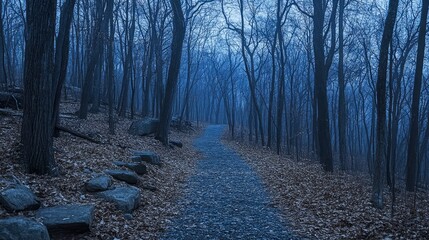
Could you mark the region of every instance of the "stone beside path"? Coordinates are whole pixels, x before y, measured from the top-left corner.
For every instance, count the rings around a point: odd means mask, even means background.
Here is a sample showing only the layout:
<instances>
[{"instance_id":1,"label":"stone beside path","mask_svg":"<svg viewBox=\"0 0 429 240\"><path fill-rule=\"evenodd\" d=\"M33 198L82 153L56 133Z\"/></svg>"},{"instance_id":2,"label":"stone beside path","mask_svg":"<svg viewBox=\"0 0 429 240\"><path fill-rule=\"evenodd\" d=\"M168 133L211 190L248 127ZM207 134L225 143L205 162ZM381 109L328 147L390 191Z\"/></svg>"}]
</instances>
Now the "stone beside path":
<instances>
[{"instance_id":1,"label":"stone beside path","mask_svg":"<svg viewBox=\"0 0 429 240\"><path fill-rule=\"evenodd\" d=\"M187 192L181 203L184 207L183 211L171 224L167 229L163 239L294 239L285 226L286 224L279 212L270 206L270 198L256 173L234 151L220 143L220 139L224 131L225 126L209 126L201 137L195 141L195 147L204 154L204 158L199 162L196 173L189 181Z\"/></svg>"},{"instance_id":2,"label":"stone beside path","mask_svg":"<svg viewBox=\"0 0 429 240\"><path fill-rule=\"evenodd\" d=\"M31 190L24 186L18 184L8 188L4 190L0 193L0 203L4 206L7 211L12 212L16 211L33 210L37 210L40 206L40 202L33 192Z\"/></svg>"},{"instance_id":3,"label":"stone beside path","mask_svg":"<svg viewBox=\"0 0 429 240\"><path fill-rule=\"evenodd\" d=\"M118 187L112 190L104 191L100 193L98 195L108 201L115 203L115 204L118 209L127 213L131 213L134 210L139 207L140 203L140 195L141 191L137 188L132 186L128 186L124 187Z\"/></svg>"},{"instance_id":4,"label":"stone beside path","mask_svg":"<svg viewBox=\"0 0 429 240\"><path fill-rule=\"evenodd\" d=\"M38 210L36 216L41 219L43 224L47 227L48 231L53 235L64 234L83 233L89 231L93 220L95 207L92 205L77 205L73 205L55 206L56 207L43 208Z\"/></svg>"},{"instance_id":5,"label":"stone beside path","mask_svg":"<svg viewBox=\"0 0 429 240\"><path fill-rule=\"evenodd\" d=\"M143 175L147 173L147 167L143 163L133 162L131 163L119 161L114 161L116 162L112 162L117 166L121 167L125 167L133 171L139 175Z\"/></svg>"},{"instance_id":6,"label":"stone beside path","mask_svg":"<svg viewBox=\"0 0 429 240\"><path fill-rule=\"evenodd\" d=\"M110 177L111 176L102 175L92 179L85 184L85 189L89 192L95 192L104 191L108 190L111 185L112 185L112 181Z\"/></svg>"},{"instance_id":7,"label":"stone beside path","mask_svg":"<svg viewBox=\"0 0 429 240\"><path fill-rule=\"evenodd\" d=\"M137 162L145 162L149 164L161 167L162 165L162 163L159 157L159 156L152 152L146 151L134 151L132 152L133 154L132 161Z\"/></svg>"},{"instance_id":8,"label":"stone beside path","mask_svg":"<svg viewBox=\"0 0 429 240\"><path fill-rule=\"evenodd\" d=\"M106 170L105 173L112 176L114 178L118 180L123 181L129 184L137 184L139 179L137 174L134 172L126 170Z\"/></svg>"},{"instance_id":9,"label":"stone beside path","mask_svg":"<svg viewBox=\"0 0 429 240\"><path fill-rule=\"evenodd\" d=\"M27 240L25 239L32 240L48 240L50 239L48 231L45 225L30 219L22 217L11 217L4 219L0 219L0 239L3 240Z\"/></svg>"},{"instance_id":10,"label":"stone beside path","mask_svg":"<svg viewBox=\"0 0 429 240\"><path fill-rule=\"evenodd\" d=\"M95 205L82 205L76 204L55 206L39 209L41 204L36 195L28 188L17 182L12 182L6 179L0 178L10 186L0 192L0 203L7 211L12 212L37 210L36 217L42 221L41 223L26 217L11 217L0 220L0 240L49 240L51 236L61 239L74 239L71 235L90 231L94 217ZM111 163L118 167L124 167L130 170L118 169L113 169L105 170L105 174L97 175L90 170L83 171L84 174L95 174L93 178L84 184L85 190L89 193L93 193L97 192L97 196L107 201L114 203L118 209L124 212L126 217L132 218L131 213L140 206L141 193L140 189L128 184L137 184L139 181L139 175L147 174L147 166L143 163L147 163L159 166L163 165L159 156L152 152L134 151L134 156L130 157L130 162L115 161ZM112 186L112 177L124 183L117 186ZM154 192L158 188L144 185L140 187Z\"/></svg>"}]
</instances>

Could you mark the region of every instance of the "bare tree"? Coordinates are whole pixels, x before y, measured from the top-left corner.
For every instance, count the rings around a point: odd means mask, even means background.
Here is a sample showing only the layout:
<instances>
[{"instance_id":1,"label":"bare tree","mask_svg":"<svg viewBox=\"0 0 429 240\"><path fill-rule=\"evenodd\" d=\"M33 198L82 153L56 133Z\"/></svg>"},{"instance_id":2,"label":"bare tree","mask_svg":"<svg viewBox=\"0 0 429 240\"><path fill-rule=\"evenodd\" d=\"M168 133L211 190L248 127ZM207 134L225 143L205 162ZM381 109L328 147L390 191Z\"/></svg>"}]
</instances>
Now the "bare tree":
<instances>
[{"instance_id":1,"label":"bare tree","mask_svg":"<svg viewBox=\"0 0 429 240\"><path fill-rule=\"evenodd\" d=\"M172 116L173 102L177 86L177 82L180 68L183 44L184 39L185 35L185 25L184 16L180 0L170 0L171 5L173 13L173 36L171 48L171 55L170 64L168 72L167 83L166 88L165 97L163 101L162 109L160 117L160 122L158 131L156 134L156 138L161 141L164 145L168 145L169 141L168 137L169 133L170 124Z\"/></svg>"},{"instance_id":2,"label":"bare tree","mask_svg":"<svg viewBox=\"0 0 429 240\"><path fill-rule=\"evenodd\" d=\"M0 4L0 89L6 89L8 84L5 67L4 57L5 55L5 48L4 50L5 43L4 38L3 19L2 15L3 11L2 7L3 5L3 1L1 1Z\"/></svg>"},{"instance_id":3,"label":"bare tree","mask_svg":"<svg viewBox=\"0 0 429 240\"><path fill-rule=\"evenodd\" d=\"M73 17L74 8L76 0L67 0L62 7L60 21L59 32L56 40L55 59L55 63L53 77L54 103L54 108L53 119L52 123L56 136L59 136L59 131L55 130L55 126L58 124L59 118L59 109L61 94L66 78L68 62L70 43L70 30L71 24Z\"/></svg>"},{"instance_id":4,"label":"bare tree","mask_svg":"<svg viewBox=\"0 0 429 240\"><path fill-rule=\"evenodd\" d=\"M413 93L411 111L411 117L409 134L410 134L408 145L407 165L406 182L406 191L415 191L415 187L417 179L417 173L418 163L419 155L418 157L419 143L419 114L420 96L422 85L423 66L425 51L425 46L427 18L429 4L429 0L422 0L422 7L419 32L418 42L417 57Z\"/></svg>"},{"instance_id":5,"label":"bare tree","mask_svg":"<svg viewBox=\"0 0 429 240\"><path fill-rule=\"evenodd\" d=\"M330 26L331 36L331 42L329 51L325 59L325 42L326 36L324 36L324 21L326 9L322 1L317 0L313 0L313 7L314 11L313 16L313 44L315 64L315 87L317 103L317 117L319 152L319 159L325 171L333 172L333 164L331 140L329 122L328 100L327 91L327 83L329 70L332 63L335 50L336 32L335 30L336 26L335 22L338 3L338 0L333 0L329 26Z\"/></svg>"},{"instance_id":6,"label":"bare tree","mask_svg":"<svg viewBox=\"0 0 429 240\"><path fill-rule=\"evenodd\" d=\"M379 56L378 73L376 88L377 92L377 116L376 139L376 153L374 165L373 190L372 201L375 207L379 208L383 208L383 167L386 160L386 90L387 72L389 49L389 45L391 41L395 24L398 6L398 0L389 0L389 6L388 13L385 21Z\"/></svg>"},{"instance_id":7,"label":"bare tree","mask_svg":"<svg viewBox=\"0 0 429 240\"><path fill-rule=\"evenodd\" d=\"M53 81L52 77L53 69L55 28L56 12L56 0L26 0L27 33L24 72L24 108L21 135L21 141L23 145L23 156L27 171L30 173L43 174L56 174L54 157L53 152L53 129L51 124L53 113Z\"/></svg>"}]
</instances>

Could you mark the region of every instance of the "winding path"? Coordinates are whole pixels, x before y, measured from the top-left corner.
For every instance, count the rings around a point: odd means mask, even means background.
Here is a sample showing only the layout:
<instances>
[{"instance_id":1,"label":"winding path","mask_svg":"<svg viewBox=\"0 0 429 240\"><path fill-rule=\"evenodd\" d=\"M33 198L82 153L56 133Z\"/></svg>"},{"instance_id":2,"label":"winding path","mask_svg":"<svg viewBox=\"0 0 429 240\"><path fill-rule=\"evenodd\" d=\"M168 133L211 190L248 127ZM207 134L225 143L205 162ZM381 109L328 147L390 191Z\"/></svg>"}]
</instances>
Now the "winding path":
<instances>
[{"instance_id":1,"label":"winding path","mask_svg":"<svg viewBox=\"0 0 429 240\"><path fill-rule=\"evenodd\" d=\"M180 204L184 204L184 211L171 223L162 239L293 239L286 229L282 220L277 210L269 206L270 199L256 173L231 149L220 143L220 139L226 127L217 125L212 125L207 127L203 135L195 141L196 148L204 154L204 158L199 162L196 173L188 182L186 193Z\"/></svg>"}]
</instances>

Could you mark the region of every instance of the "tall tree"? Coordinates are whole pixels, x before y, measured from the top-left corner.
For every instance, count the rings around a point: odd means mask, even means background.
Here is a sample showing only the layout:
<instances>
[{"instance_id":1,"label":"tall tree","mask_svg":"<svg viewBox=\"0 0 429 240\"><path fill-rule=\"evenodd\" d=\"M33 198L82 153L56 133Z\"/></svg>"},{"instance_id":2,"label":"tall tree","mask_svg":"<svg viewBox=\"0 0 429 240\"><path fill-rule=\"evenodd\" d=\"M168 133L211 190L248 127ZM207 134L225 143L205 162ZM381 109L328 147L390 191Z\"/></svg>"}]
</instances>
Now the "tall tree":
<instances>
[{"instance_id":1,"label":"tall tree","mask_svg":"<svg viewBox=\"0 0 429 240\"><path fill-rule=\"evenodd\" d=\"M92 90L92 86L94 82L94 74L97 64L99 64L99 57L103 50L103 41L105 33L107 32L108 20L105 16L104 5L103 0L96 0L97 15L93 32L91 44L91 48L88 65L87 65L85 74L83 87L82 90L80 108L78 114L79 118L83 119L87 119L89 101Z\"/></svg>"},{"instance_id":2,"label":"tall tree","mask_svg":"<svg viewBox=\"0 0 429 240\"><path fill-rule=\"evenodd\" d=\"M128 39L127 48L125 51L124 72L122 81L121 96L120 94L119 116L125 117L128 106L128 99L129 93L130 79L132 74L133 58L134 37L135 31L136 7L136 0L132 0L132 12L131 23L130 28L126 37ZM128 0L127 2L127 7L126 11L127 11L126 15L128 16L128 12L129 11L128 6ZM127 18L128 23L128 17Z\"/></svg>"},{"instance_id":3,"label":"tall tree","mask_svg":"<svg viewBox=\"0 0 429 240\"><path fill-rule=\"evenodd\" d=\"M21 141L23 145L23 156L27 171L30 173L43 174L55 174L55 164L53 152L53 129L51 124L53 111L53 81L52 77L53 71L54 41L55 33L56 11L56 0L26 0L27 33L24 69L24 108L21 135Z\"/></svg>"},{"instance_id":4,"label":"tall tree","mask_svg":"<svg viewBox=\"0 0 429 240\"><path fill-rule=\"evenodd\" d=\"M109 121L108 119L109 125L109 134L115 134L115 128L113 112L114 96L113 88L114 82L114 35L115 31L113 15L113 10L114 0L108 0L107 7L107 11L109 22L109 35L107 47L107 74L108 96L108 107Z\"/></svg>"},{"instance_id":5,"label":"tall tree","mask_svg":"<svg viewBox=\"0 0 429 240\"><path fill-rule=\"evenodd\" d=\"M2 8L3 2L2 0L0 3L0 90L1 88L6 89L7 87L7 78L6 74L4 58L5 53L4 42L5 44L4 37L3 20L2 16L3 10Z\"/></svg>"},{"instance_id":6,"label":"tall tree","mask_svg":"<svg viewBox=\"0 0 429 240\"><path fill-rule=\"evenodd\" d=\"M70 45L70 30L71 24L73 17L74 8L76 0L67 0L62 7L60 19L59 32L56 41L55 57L55 61L53 79L54 103L54 109L52 125L54 129L56 137L60 133L54 128L58 124L59 118L59 109L61 94L66 78L68 62L69 51Z\"/></svg>"},{"instance_id":7,"label":"tall tree","mask_svg":"<svg viewBox=\"0 0 429 240\"><path fill-rule=\"evenodd\" d=\"M347 147L346 136L347 122L346 115L347 117L346 111L345 88L344 63L344 20L345 0L339 0L339 45L338 80L339 89L338 108L338 122L339 144L339 150L340 166L341 170L346 170L346 158L347 150L346 152Z\"/></svg>"},{"instance_id":8,"label":"tall tree","mask_svg":"<svg viewBox=\"0 0 429 240\"><path fill-rule=\"evenodd\" d=\"M376 138L376 154L374 164L374 168L372 201L375 207L379 208L383 208L383 169L386 158L386 93L387 71L388 64L389 46L392 39L393 31L396 19L398 4L398 0L390 0L388 11L384 26L380 49L378 69L378 74L376 86L377 102L377 115Z\"/></svg>"},{"instance_id":9,"label":"tall tree","mask_svg":"<svg viewBox=\"0 0 429 240\"><path fill-rule=\"evenodd\" d=\"M325 42L326 36L324 36L324 27L326 8L322 0L313 0L313 44L315 64L315 87L317 103L317 125L319 153L319 159L325 171L333 172L333 162L331 140L330 132L329 115L327 88L327 83L329 71L335 51L336 31L335 32L336 25L335 23L338 0L333 0L332 5L332 10L329 24L331 33L331 42L328 54L325 57Z\"/></svg>"},{"instance_id":10,"label":"tall tree","mask_svg":"<svg viewBox=\"0 0 429 240\"><path fill-rule=\"evenodd\" d=\"M419 144L419 114L420 96L422 85L423 64L424 60L427 17L429 4L429 0L422 0L422 7L419 31L418 42L417 56L414 83L412 102L411 109L411 116L408 147L406 181L406 191L415 191L415 188L417 176L417 172Z\"/></svg>"},{"instance_id":11,"label":"tall tree","mask_svg":"<svg viewBox=\"0 0 429 240\"><path fill-rule=\"evenodd\" d=\"M158 131L156 134L156 138L161 141L164 145L168 145L169 141L168 135L172 116L173 102L177 86L177 82L180 69L181 60L183 44L185 35L185 23L184 16L180 0L170 0L171 5L173 13L173 37L171 45L171 56L167 79L166 91L162 106L160 117L160 122Z\"/></svg>"}]
</instances>

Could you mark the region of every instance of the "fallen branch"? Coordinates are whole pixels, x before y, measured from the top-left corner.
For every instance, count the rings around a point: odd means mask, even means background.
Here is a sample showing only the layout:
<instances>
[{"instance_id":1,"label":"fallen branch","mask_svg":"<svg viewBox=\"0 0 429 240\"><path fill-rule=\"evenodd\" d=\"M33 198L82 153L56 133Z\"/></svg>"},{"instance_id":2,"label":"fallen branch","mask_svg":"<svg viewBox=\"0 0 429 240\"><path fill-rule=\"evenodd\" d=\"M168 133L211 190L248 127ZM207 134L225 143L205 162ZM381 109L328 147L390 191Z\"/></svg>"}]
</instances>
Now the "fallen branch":
<instances>
[{"instance_id":1,"label":"fallen branch","mask_svg":"<svg viewBox=\"0 0 429 240\"><path fill-rule=\"evenodd\" d=\"M66 132L77 137L87 140L94 143L100 144L102 142L100 141L83 134L73 130L65 127L63 126L56 126L56 130L57 129L61 131Z\"/></svg>"},{"instance_id":2,"label":"fallen branch","mask_svg":"<svg viewBox=\"0 0 429 240\"><path fill-rule=\"evenodd\" d=\"M22 112L19 112L6 109L0 109L0 115L7 116L17 116L22 117L23 113L22 115Z\"/></svg>"}]
</instances>

